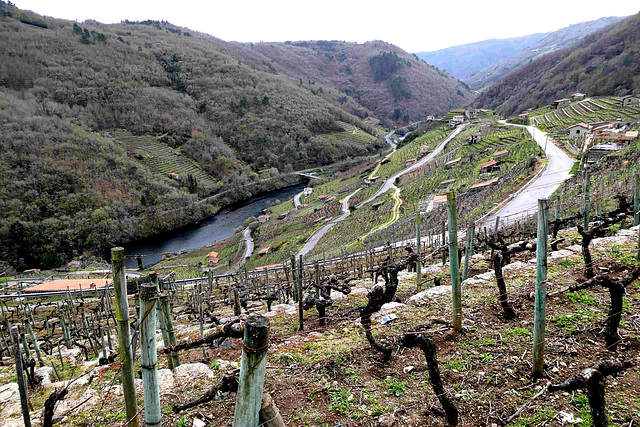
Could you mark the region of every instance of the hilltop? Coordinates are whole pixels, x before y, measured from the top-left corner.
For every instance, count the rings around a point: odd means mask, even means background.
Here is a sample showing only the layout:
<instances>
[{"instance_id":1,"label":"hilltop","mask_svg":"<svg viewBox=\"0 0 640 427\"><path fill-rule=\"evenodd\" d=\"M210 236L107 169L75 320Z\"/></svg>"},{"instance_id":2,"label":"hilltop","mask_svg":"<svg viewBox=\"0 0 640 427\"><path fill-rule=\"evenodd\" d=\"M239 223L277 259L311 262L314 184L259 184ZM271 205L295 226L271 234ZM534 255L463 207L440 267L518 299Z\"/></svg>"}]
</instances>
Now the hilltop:
<instances>
[{"instance_id":1,"label":"hilltop","mask_svg":"<svg viewBox=\"0 0 640 427\"><path fill-rule=\"evenodd\" d=\"M505 116L530 108L537 108L550 103L555 99L564 98L578 91L590 95L626 95L640 91L640 82L637 77L640 72L640 35L637 30L640 20L640 14L636 14L614 25L587 36L579 42L569 47L547 54L512 72L495 83L478 97L473 103L476 107L491 108Z\"/></svg>"},{"instance_id":2,"label":"hilltop","mask_svg":"<svg viewBox=\"0 0 640 427\"><path fill-rule=\"evenodd\" d=\"M423 62L396 46L380 41L373 41L361 44L338 41L290 41L283 43L250 43L251 53L258 53L270 61L278 72L296 79L301 87L308 87L315 93L327 92L327 86L337 89L340 102L345 102L350 96L360 106L387 124L402 124L423 119L430 115L443 115L451 109L465 105L474 98L466 86L451 76ZM245 48L240 54L247 55Z\"/></svg>"}]
</instances>

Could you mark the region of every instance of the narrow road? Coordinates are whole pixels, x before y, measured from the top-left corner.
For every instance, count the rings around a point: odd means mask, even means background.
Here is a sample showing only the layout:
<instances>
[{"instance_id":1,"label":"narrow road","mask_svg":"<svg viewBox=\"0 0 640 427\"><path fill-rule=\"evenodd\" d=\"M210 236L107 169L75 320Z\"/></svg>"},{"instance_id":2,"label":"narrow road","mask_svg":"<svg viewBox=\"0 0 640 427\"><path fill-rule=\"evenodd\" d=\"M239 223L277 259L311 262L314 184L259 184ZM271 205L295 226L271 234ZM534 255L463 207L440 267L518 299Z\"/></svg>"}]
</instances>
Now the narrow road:
<instances>
[{"instance_id":1,"label":"narrow road","mask_svg":"<svg viewBox=\"0 0 640 427\"><path fill-rule=\"evenodd\" d=\"M298 254L298 256L304 256L312 250L316 246L319 241L334 225L343 220L347 218L351 213L349 209L349 199L362 189L359 188L350 194L342 200L342 210L343 214L326 224L310 237L310 238L303 247Z\"/></svg>"},{"instance_id":2,"label":"narrow road","mask_svg":"<svg viewBox=\"0 0 640 427\"><path fill-rule=\"evenodd\" d=\"M455 131L444 140L433 152L419 160L411 166L404 169L390 177L376 193L368 199L362 202L358 207L359 208L364 205L371 202L392 188L397 178L405 174L422 166L435 158L458 133L460 133L467 124L464 124L457 127Z\"/></svg>"},{"instance_id":3,"label":"narrow road","mask_svg":"<svg viewBox=\"0 0 640 427\"><path fill-rule=\"evenodd\" d=\"M294 205L296 209L299 209L301 205L300 200L301 197L304 193L304 191L302 191L294 196Z\"/></svg>"},{"instance_id":4,"label":"narrow road","mask_svg":"<svg viewBox=\"0 0 640 427\"><path fill-rule=\"evenodd\" d=\"M404 174L409 172L421 166L435 158L446 146L466 125L461 125L438 146L434 151L417 162L413 165L395 174L387 180L383 186L370 198L358 205L358 208L372 201L392 188L396 188L394 184L396 179ZM298 254L303 256L310 252L317 244L322 237L337 223L347 218L350 214L348 207L348 200L362 188L360 188L348 196L344 199L342 208L343 214L325 225L314 234L310 238ZM392 150L396 148L390 138L393 132L386 136L387 142L392 146ZM399 198L399 190L396 194L398 204Z\"/></svg>"},{"instance_id":5,"label":"narrow road","mask_svg":"<svg viewBox=\"0 0 640 427\"><path fill-rule=\"evenodd\" d=\"M512 125L526 128L540 147L545 151L548 161L546 169L519 191L513 194L508 202L497 211L492 213L481 221L477 226L495 227L495 220L498 215L508 223L525 218L536 213L538 200L550 197L560 185L564 181L568 178L575 160L568 156L564 151L548 140L547 134L531 126Z\"/></svg>"},{"instance_id":6,"label":"narrow road","mask_svg":"<svg viewBox=\"0 0 640 427\"><path fill-rule=\"evenodd\" d=\"M251 231L247 226L243 232L244 239L245 243L245 253L243 259L246 259L251 257L253 253L254 249L254 241L251 235Z\"/></svg>"}]
</instances>

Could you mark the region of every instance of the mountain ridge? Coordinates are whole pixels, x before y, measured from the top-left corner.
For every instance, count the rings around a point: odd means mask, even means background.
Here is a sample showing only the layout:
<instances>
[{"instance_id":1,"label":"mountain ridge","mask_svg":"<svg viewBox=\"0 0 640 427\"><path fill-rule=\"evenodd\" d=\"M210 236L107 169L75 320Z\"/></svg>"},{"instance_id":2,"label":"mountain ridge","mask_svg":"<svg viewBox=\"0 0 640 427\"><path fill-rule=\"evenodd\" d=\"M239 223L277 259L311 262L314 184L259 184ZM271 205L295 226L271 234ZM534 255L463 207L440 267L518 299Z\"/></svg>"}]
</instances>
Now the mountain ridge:
<instances>
[{"instance_id":1,"label":"mountain ridge","mask_svg":"<svg viewBox=\"0 0 640 427\"><path fill-rule=\"evenodd\" d=\"M530 61L540 56L574 44L586 36L607 26L615 24L624 19L623 17L604 17L599 19L571 25L554 32L548 34L543 38L534 44L526 47L522 51L500 61L489 65L479 70L475 73L464 80L469 87L474 90L480 90L488 86L510 72L526 64Z\"/></svg>"},{"instance_id":2,"label":"mountain ridge","mask_svg":"<svg viewBox=\"0 0 640 427\"><path fill-rule=\"evenodd\" d=\"M555 99L567 97L576 92L581 92L588 96L609 95L619 96L637 93L640 89L640 37L637 30L640 24L640 12L621 21L617 24L608 26L585 37L580 41L571 46L539 57L528 64L510 73L492 85L473 102L474 107L491 108L504 116L508 116L528 108L536 108L549 104Z\"/></svg>"},{"instance_id":3,"label":"mountain ridge","mask_svg":"<svg viewBox=\"0 0 640 427\"><path fill-rule=\"evenodd\" d=\"M552 33L548 32L502 39L491 39L449 47L440 50L415 53L419 58L432 65L446 71L455 77L464 81L482 69L503 59L510 57Z\"/></svg>"}]
</instances>

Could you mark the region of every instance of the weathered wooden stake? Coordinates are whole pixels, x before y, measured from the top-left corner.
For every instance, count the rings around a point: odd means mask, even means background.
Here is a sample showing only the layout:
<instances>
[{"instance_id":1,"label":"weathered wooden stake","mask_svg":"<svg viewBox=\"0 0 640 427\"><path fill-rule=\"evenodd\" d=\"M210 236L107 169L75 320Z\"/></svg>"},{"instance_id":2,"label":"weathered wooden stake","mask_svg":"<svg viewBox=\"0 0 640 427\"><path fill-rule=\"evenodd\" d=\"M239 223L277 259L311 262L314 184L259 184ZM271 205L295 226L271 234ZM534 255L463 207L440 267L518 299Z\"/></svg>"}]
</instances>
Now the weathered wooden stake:
<instances>
[{"instance_id":1,"label":"weathered wooden stake","mask_svg":"<svg viewBox=\"0 0 640 427\"><path fill-rule=\"evenodd\" d=\"M533 377L538 378L543 377L545 331L546 323L546 291L547 267L548 205L548 199L538 199L538 206L537 247L537 264L536 277L535 300L534 325L533 366Z\"/></svg>"},{"instance_id":2,"label":"weathered wooden stake","mask_svg":"<svg viewBox=\"0 0 640 427\"><path fill-rule=\"evenodd\" d=\"M114 289L117 302L116 307L116 318L118 329L119 348L121 363L121 373L127 421L129 427L140 427L138 416L136 393L134 382L133 364L129 323L129 305L127 297L126 279L124 268L124 249L121 247L114 247L111 251L112 260L113 282Z\"/></svg>"},{"instance_id":3,"label":"weathered wooden stake","mask_svg":"<svg viewBox=\"0 0 640 427\"><path fill-rule=\"evenodd\" d=\"M25 327L33 343L36 354L38 360L42 365L43 361L40 349L35 333L34 333L30 323L28 319L25 322Z\"/></svg>"},{"instance_id":4,"label":"weathered wooden stake","mask_svg":"<svg viewBox=\"0 0 640 427\"><path fill-rule=\"evenodd\" d=\"M298 266L299 270L298 273L298 284L297 291L298 289L299 319L299 331L304 331L304 322L303 299L302 291L303 283L303 256L299 254L299 262Z\"/></svg>"},{"instance_id":5,"label":"weathered wooden stake","mask_svg":"<svg viewBox=\"0 0 640 427\"><path fill-rule=\"evenodd\" d=\"M172 348L176 346L177 342L173 326L171 307L168 301L168 295L160 295L160 310L162 321L166 330L168 340L164 342L166 347ZM174 369L180 365L178 351L170 351L169 364L170 369Z\"/></svg>"},{"instance_id":6,"label":"weathered wooden stake","mask_svg":"<svg viewBox=\"0 0 640 427\"><path fill-rule=\"evenodd\" d=\"M144 400L145 421L146 427L160 426L162 416L160 402L160 396L157 365L156 334L155 332L156 328L157 313L156 308L157 292L155 284L143 284L140 288L141 310L142 315L140 328L141 360Z\"/></svg>"},{"instance_id":7,"label":"weathered wooden stake","mask_svg":"<svg viewBox=\"0 0 640 427\"><path fill-rule=\"evenodd\" d=\"M420 218L421 220L419 208L416 213L416 251L417 255L416 268L416 291L419 292L421 291L421 263L420 259L421 251L421 247Z\"/></svg>"},{"instance_id":8,"label":"weathered wooden stake","mask_svg":"<svg viewBox=\"0 0 640 427\"><path fill-rule=\"evenodd\" d=\"M296 277L296 264L295 255L291 255L291 268L292 278L291 278L293 289L293 301L296 302L298 301L298 289Z\"/></svg>"},{"instance_id":9,"label":"weathered wooden stake","mask_svg":"<svg viewBox=\"0 0 640 427\"><path fill-rule=\"evenodd\" d=\"M445 232L445 221L442 221L441 226L441 239L440 246L444 246L445 244L446 239ZM442 252L442 265L444 266L446 262L446 252L443 247Z\"/></svg>"},{"instance_id":10,"label":"weathered wooden stake","mask_svg":"<svg viewBox=\"0 0 640 427\"><path fill-rule=\"evenodd\" d=\"M470 260L473 254L473 241L475 237L475 225L474 221L470 221L467 231L466 239L467 239L465 251L465 261L462 274L462 281L466 280L468 273L468 269L470 262Z\"/></svg>"},{"instance_id":11,"label":"weathered wooden stake","mask_svg":"<svg viewBox=\"0 0 640 427\"><path fill-rule=\"evenodd\" d=\"M159 295L159 303L156 305L157 309L157 316L159 317L159 321L161 332L163 338L164 346L168 348L170 347L170 341L168 336L166 322L162 310L162 297L163 296ZM157 291L160 291L157 275L156 271L151 271L149 274L151 281L155 286ZM169 369L173 370L174 369L172 357L169 355L167 359Z\"/></svg>"},{"instance_id":12,"label":"weathered wooden stake","mask_svg":"<svg viewBox=\"0 0 640 427\"><path fill-rule=\"evenodd\" d=\"M455 331L462 331L461 293L460 286L460 279L458 255L457 230L457 221L455 197L453 192L447 192L448 210L449 247L450 274L452 289L453 315L453 325Z\"/></svg>"},{"instance_id":13,"label":"weathered wooden stake","mask_svg":"<svg viewBox=\"0 0 640 427\"><path fill-rule=\"evenodd\" d=\"M247 317L245 325L243 349L240 367L239 381L233 427L256 427L259 423L259 413L262 401L264 380L266 369L266 358L268 346L270 324L268 318L260 315Z\"/></svg>"},{"instance_id":14,"label":"weathered wooden stake","mask_svg":"<svg viewBox=\"0 0 640 427\"><path fill-rule=\"evenodd\" d=\"M259 426L270 427L285 427L283 419L270 394L264 391L263 395L259 415L260 422Z\"/></svg>"},{"instance_id":15,"label":"weathered wooden stake","mask_svg":"<svg viewBox=\"0 0 640 427\"><path fill-rule=\"evenodd\" d=\"M26 379L24 374L20 349L18 326L12 326L11 331L11 337L15 362L18 386L19 386L19 391L24 423L25 427L31 427L27 389Z\"/></svg>"},{"instance_id":16,"label":"weathered wooden stake","mask_svg":"<svg viewBox=\"0 0 640 427\"><path fill-rule=\"evenodd\" d=\"M590 199L590 177L589 170L587 165L585 165L584 178L583 194L584 200L584 205L583 226L584 230L588 230L589 228Z\"/></svg>"},{"instance_id":17,"label":"weathered wooden stake","mask_svg":"<svg viewBox=\"0 0 640 427\"><path fill-rule=\"evenodd\" d=\"M634 212L634 216L633 225L636 226L640 224L640 172L636 170L633 175L633 192Z\"/></svg>"}]
</instances>

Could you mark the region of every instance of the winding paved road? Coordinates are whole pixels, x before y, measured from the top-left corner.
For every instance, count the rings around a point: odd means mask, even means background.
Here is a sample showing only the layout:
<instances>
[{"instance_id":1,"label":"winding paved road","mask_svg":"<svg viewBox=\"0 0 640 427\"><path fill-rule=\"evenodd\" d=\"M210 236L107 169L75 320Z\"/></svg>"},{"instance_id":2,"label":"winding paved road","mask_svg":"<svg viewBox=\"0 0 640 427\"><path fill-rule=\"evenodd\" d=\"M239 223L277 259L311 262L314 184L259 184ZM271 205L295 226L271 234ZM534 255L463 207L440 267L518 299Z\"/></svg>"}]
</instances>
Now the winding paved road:
<instances>
[{"instance_id":1,"label":"winding paved road","mask_svg":"<svg viewBox=\"0 0 640 427\"><path fill-rule=\"evenodd\" d=\"M244 239L246 244L245 246L245 250L244 259L250 258L252 256L254 249L254 241L251 235L251 231L249 227L247 227L243 232Z\"/></svg>"},{"instance_id":2,"label":"winding paved road","mask_svg":"<svg viewBox=\"0 0 640 427\"><path fill-rule=\"evenodd\" d=\"M568 178L575 160L568 156L564 151L548 140L547 134L531 126L526 126L526 128L540 147L546 152L548 163L547 167L524 187L512 195L510 200L497 211L492 213L481 221L478 226L494 227L497 215L508 222L522 219L537 212L538 199L549 198L564 180Z\"/></svg>"},{"instance_id":3,"label":"winding paved road","mask_svg":"<svg viewBox=\"0 0 640 427\"><path fill-rule=\"evenodd\" d=\"M390 177L378 191L372 196L358 205L358 208L374 200L386 192L393 187L397 178L409 172L422 166L435 158L446 146L467 124L464 124L457 127L455 131L444 140L433 152L419 160L411 166L404 169Z\"/></svg>"},{"instance_id":4,"label":"winding paved road","mask_svg":"<svg viewBox=\"0 0 640 427\"><path fill-rule=\"evenodd\" d=\"M360 204L358 208L374 200L392 188L396 188L394 184L397 178L421 166L430 161L442 151L446 146L466 125L461 125L438 146L433 152L421 159L413 165L404 169L390 177L378 191L372 196ZM342 203L342 208L343 214L339 217L334 219L325 225L312 235L298 254L304 256L314 248L322 237L337 223L347 218L350 214L348 202L351 197L361 190L361 187L344 199ZM393 132L385 137L388 143L392 146L392 151L395 147L390 138Z\"/></svg>"},{"instance_id":5,"label":"winding paved road","mask_svg":"<svg viewBox=\"0 0 640 427\"><path fill-rule=\"evenodd\" d=\"M310 237L298 254L298 256L304 256L314 248L322 237L336 224L341 221L347 218L351 213L349 209L349 199L362 189L359 188L353 192L343 199L342 204L342 210L343 214L326 224Z\"/></svg>"}]
</instances>

